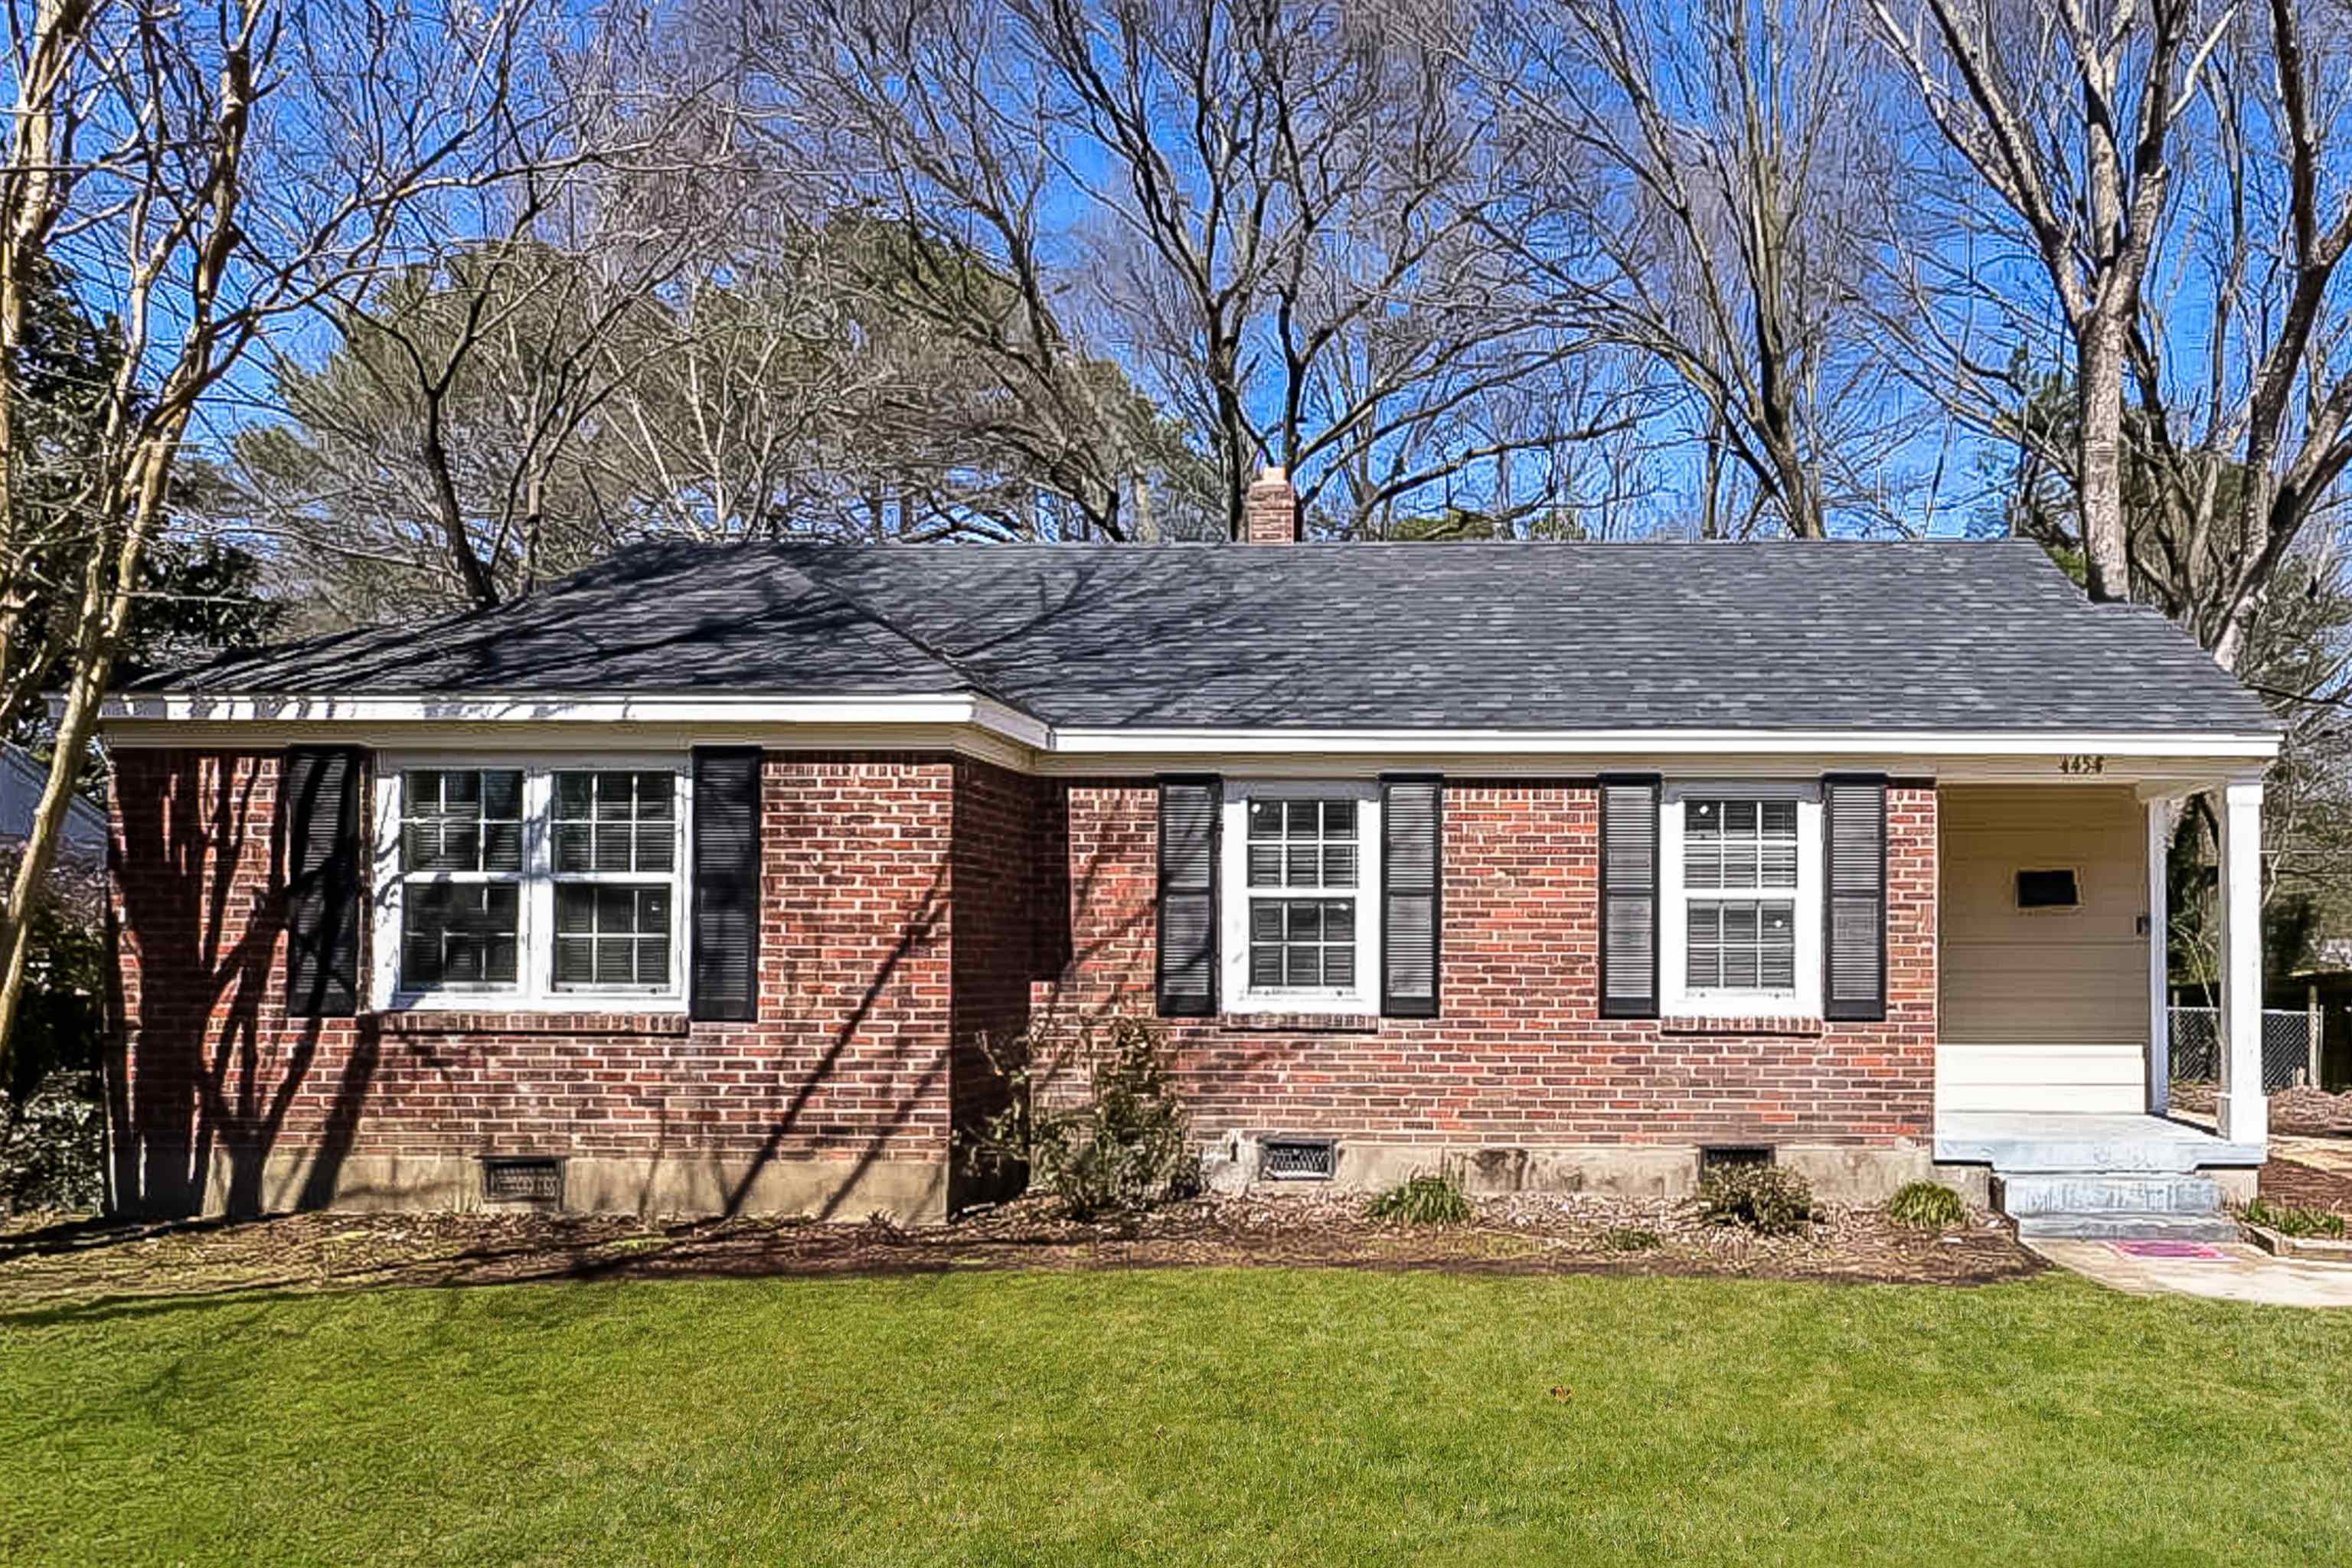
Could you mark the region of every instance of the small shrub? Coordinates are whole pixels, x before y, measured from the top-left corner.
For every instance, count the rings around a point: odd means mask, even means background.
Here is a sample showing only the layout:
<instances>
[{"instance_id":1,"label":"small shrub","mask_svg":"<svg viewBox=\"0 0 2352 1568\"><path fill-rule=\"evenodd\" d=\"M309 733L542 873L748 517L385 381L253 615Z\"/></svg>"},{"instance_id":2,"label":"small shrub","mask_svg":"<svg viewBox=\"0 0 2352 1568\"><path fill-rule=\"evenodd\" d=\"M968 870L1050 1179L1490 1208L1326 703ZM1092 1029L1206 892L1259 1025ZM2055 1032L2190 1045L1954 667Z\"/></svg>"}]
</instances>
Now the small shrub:
<instances>
[{"instance_id":1,"label":"small shrub","mask_svg":"<svg viewBox=\"0 0 2352 1568\"><path fill-rule=\"evenodd\" d=\"M1740 1226L1764 1236L1795 1235L1819 1215L1808 1182L1796 1171L1777 1165L1740 1163L1716 1166L1702 1173L1699 1188L1699 1202L1703 1216L1712 1223Z\"/></svg>"},{"instance_id":2,"label":"small shrub","mask_svg":"<svg viewBox=\"0 0 2352 1568\"><path fill-rule=\"evenodd\" d=\"M2323 1210L2280 1206L2256 1196L2241 1212L2244 1220L2276 1231L2286 1237L2341 1239L2347 1236L2347 1226L2344 1216Z\"/></svg>"},{"instance_id":3,"label":"small shrub","mask_svg":"<svg viewBox=\"0 0 2352 1568\"><path fill-rule=\"evenodd\" d=\"M1473 1205L1458 1186L1448 1175L1423 1173L1413 1176L1377 1196L1369 1206L1370 1218L1381 1221L1397 1221L1418 1226L1447 1226L1465 1223L1474 1216Z\"/></svg>"},{"instance_id":4,"label":"small shrub","mask_svg":"<svg viewBox=\"0 0 2352 1568\"><path fill-rule=\"evenodd\" d=\"M22 1100L0 1093L0 1214L33 1212L82 1213L98 1209L103 1197L104 1115L97 1073L53 1072Z\"/></svg>"},{"instance_id":5,"label":"small shrub","mask_svg":"<svg viewBox=\"0 0 2352 1568\"><path fill-rule=\"evenodd\" d=\"M100 1072L103 1027L101 1000L107 981L102 878L97 868L78 862L58 866L37 892L32 909L25 988L0 1084L0 1212L84 1211L97 1208L101 1197L104 1120ZM0 851L0 879L13 875L16 856Z\"/></svg>"},{"instance_id":6,"label":"small shrub","mask_svg":"<svg viewBox=\"0 0 2352 1568\"><path fill-rule=\"evenodd\" d=\"M1618 1252L1642 1252L1660 1249L1664 1245L1663 1239L1655 1231L1640 1227L1613 1227L1602 1233L1601 1242L1606 1249Z\"/></svg>"},{"instance_id":7,"label":"small shrub","mask_svg":"<svg viewBox=\"0 0 2352 1568\"><path fill-rule=\"evenodd\" d=\"M1189 1119L1175 1092L1158 1027L1144 1019L1113 1018L1101 1040L1086 1032L1071 1050L1035 1059L1024 1040L1016 1066L996 1062L1010 1089L1008 1106L965 1142L971 1159L985 1170L1026 1172L1029 1181L1053 1194L1072 1218L1135 1214L1189 1189L1198 1166L1188 1151ZM1066 1100L1056 1084L1084 1070L1084 1093Z\"/></svg>"},{"instance_id":8,"label":"small shrub","mask_svg":"<svg viewBox=\"0 0 2352 1568\"><path fill-rule=\"evenodd\" d=\"M1920 1229L1938 1229L1963 1224L1968 1216L1967 1205L1954 1189L1937 1183L1922 1181L1906 1184L1894 1194L1885 1205L1886 1216L1895 1224Z\"/></svg>"}]
</instances>

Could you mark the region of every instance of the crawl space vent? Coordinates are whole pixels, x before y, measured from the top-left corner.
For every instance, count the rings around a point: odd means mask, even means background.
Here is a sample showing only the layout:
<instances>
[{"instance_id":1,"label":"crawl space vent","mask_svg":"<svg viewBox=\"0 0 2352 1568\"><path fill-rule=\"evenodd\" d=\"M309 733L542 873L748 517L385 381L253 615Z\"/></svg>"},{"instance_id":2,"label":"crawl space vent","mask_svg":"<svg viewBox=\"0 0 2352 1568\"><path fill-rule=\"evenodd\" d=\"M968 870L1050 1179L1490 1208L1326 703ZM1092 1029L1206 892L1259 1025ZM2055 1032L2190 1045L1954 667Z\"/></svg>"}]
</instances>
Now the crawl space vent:
<instances>
[{"instance_id":1,"label":"crawl space vent","mask_svg":"<svg viewBox=\"0 0 2352 1568\"><path fill-rule=\"evenodd\" d=\"M1328 1138L1292 1138L1265 1139L1261 1144L1261 1176L1271 1181L1328 1181L1336 1177L1338 1151L1336 1140Z\"/></svg>"},{"instance_id":2,"label":"crawl space vent","mask_svg":"<svg viewBox=\"0 0 2352 1568\"><path fill-rule=\"evenodd\" d=\"M483 1198L487 1204L524 1204L546 1207L559 1207L562 1200L562 1162L554 1157L485 1157L482 1162Z\"/></svg>"},{"instance_id":3,"label":"crawl space vent","mask_svg":"<svg viewBox=\"0 0 2352 1568\"><path fill-rule=\"evenodd\" d=\"M1768 1165L1775 1163L1774 1150L1769 1146L1703 1146L1698 1153L1701 1173L1732 1167Z\"/></svg>"}]
</instances>

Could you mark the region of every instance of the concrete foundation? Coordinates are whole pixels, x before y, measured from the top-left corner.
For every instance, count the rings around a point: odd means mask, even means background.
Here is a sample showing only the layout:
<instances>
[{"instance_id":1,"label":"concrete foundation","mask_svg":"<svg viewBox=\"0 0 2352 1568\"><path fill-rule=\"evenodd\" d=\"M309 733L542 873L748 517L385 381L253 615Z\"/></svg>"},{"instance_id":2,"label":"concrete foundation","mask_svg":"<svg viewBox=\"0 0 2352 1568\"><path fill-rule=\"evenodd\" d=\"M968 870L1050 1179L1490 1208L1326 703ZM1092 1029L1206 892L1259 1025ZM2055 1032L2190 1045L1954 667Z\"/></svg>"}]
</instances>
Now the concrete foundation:
<instances>
[{"instance_id":1,"label":"concrete foundation","mask_svg":"<svg viewBox=\"0 0 2352 1568\"><path fill-rule=\"evenodd\" d=\"M1696 1191L1700 1152L1696 1145L1638 1144L1546 1146L1507 1146L1339 1140L1337 1176L1328 1183L1267 1182L1258 1179L1260 1133L1228 1133L1203 1152L1203 1181L1213 1192L1307 1190L1378 1192L1421 1173L1449 1173L1472 1195L1590 1192L1634 1196L1685 1197ZM1777 1162L1800 1172L1824 1201L1849 1204L1879 1202L1903 1184L1936 1174L1925 1143L1902 1143L1891 1146L1783 1144L1775 1149Z\"/></svg>"},{"instance_id":2,"label":"concrete foundation","mask_svg":"<svg viewBox=\"0 0 2352 1568\"><path fill-rule=\"evenodd\" d=\"M2242 1205L2251 1201L2257 1195L2259 1169L2251 1167L2199 1167L2199 1174L2211 1180L2219 1186L2223 1202L2231 1205Z\"/></svg>"},{"instance_id":3,"label":"concrete foundation","mask_svg":"<svg viewBox=\"0 0 2352 1568\"><path fill-rule=\"evenodd\" d=\"M946 1218L948 1162L799 1158L760 1161L735 1156L682 1154L669 1157L565 1156L562 1211L645 1215L779 1215L856 1222L879 1213L900 1224L936 1223ZM364 1212L484 1208L480 1162L472 1156L349 1155L324 1173L310 1152L271 1153L257 1175L237 1171L227 1154L215 1153L201 1211L207 1215L324 1208Z\"/></svg>"},{"instance_id":4,"label":"concrete foundation","mask_svg":"<svg viewBox=\"0 0 2352 1568\"><path fill-rule=\"evenodd\" d=\"M1988 1165L1939 1163L1934 1165L1930 1179L1952 1188L1969 1205L1980 1210L1993 1207L1991 1189L1992 1173Z\"/></svg>"}]
</instances>

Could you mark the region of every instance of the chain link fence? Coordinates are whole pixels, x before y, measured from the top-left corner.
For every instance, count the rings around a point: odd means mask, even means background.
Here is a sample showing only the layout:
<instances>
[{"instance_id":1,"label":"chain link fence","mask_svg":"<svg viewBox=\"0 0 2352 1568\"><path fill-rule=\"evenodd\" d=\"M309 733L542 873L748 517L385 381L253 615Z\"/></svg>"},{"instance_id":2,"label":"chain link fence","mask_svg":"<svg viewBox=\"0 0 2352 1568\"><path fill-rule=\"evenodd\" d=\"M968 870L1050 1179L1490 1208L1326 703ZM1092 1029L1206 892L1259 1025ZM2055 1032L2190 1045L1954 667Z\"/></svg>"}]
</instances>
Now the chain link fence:
<instances>
[{"instance_id":1,"label":"chain link fence","mask_svg":"<svg viewBox=\"0 0 2352 1568\"><path fill-rule=\"evenodd\" d=\"M2311 1058L2311 1015L2303 1009L2265 1009L2262 1016L2262 1077L2265 1094L2292 1087L2309 1072ZM2209 1007L2174 1006L2169 1009L2169 1076L2179 1081L2218 1081L2220 1077L2220 1010Z\"/></svg>"}]
</instances>

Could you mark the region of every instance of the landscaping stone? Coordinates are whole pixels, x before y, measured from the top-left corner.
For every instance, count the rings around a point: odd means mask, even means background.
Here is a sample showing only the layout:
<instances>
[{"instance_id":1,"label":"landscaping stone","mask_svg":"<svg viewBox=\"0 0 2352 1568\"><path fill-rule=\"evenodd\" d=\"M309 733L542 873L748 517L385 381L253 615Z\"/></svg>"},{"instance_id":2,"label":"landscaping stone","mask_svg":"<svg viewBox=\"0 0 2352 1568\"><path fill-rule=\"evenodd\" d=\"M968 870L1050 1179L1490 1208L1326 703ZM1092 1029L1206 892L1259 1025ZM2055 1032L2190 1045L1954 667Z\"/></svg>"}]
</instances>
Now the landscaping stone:
<instances>
[{"instance_id":1,"label":"landscaping stone","mask_svg":"<svg viewBox=\"0 0 2352 1568\"><path fill-rule=\"evenodd\" d=\"M2267 1226L2242 1222L2243 1230L2264 1250L2275 1256L2312 1261L2352 1265L2352 1240L2315 1237L2292 1237Z\"/></svg>"}]
</instances>

